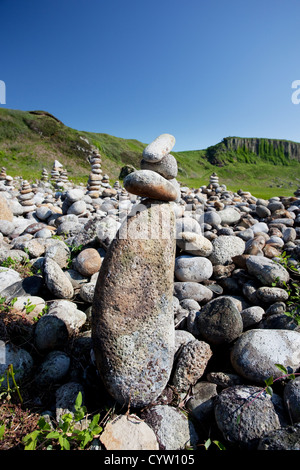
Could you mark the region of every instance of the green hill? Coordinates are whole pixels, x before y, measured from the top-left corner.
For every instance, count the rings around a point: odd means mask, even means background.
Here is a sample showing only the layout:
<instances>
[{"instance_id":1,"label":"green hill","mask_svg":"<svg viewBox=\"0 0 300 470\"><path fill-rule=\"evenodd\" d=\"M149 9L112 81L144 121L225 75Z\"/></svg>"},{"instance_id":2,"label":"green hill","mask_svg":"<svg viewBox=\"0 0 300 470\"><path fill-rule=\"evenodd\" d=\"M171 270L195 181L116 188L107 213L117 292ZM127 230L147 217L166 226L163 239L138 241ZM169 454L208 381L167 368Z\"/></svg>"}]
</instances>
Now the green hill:
<instances>
[{"instance_id":1,"label":"green hill","mask_svg":"<svg viewBox=\"0 0 300 470\"><path fill-rule=\"evenodd\" d=\"M0 108L0 166L6 167L7 173L12 176L20 176L31 181L41 176L44 166L50 173L54 160L60 161L68 173L69 178L75 182L87 182L90 171L88 156L92 145L98 147L102 156L102 171L110 176L112 182L119 178L120 170L125 164L131 164L138 169L143 149L147 144L134 139L124 139L101 133L94 133L76 130L66 126L54 116L44 111L23 111ZM195 188L208 183L210 175L215 171L218 175L221 183L225 183L229 190L247 190L259 197L269 197L273 195L291 195L300 186L300 143L271 139L227 137L223 141L205 149L195 151L171 152L177 159L179 171L177 179L184 185Z\"/></svg>"}]
</instances>

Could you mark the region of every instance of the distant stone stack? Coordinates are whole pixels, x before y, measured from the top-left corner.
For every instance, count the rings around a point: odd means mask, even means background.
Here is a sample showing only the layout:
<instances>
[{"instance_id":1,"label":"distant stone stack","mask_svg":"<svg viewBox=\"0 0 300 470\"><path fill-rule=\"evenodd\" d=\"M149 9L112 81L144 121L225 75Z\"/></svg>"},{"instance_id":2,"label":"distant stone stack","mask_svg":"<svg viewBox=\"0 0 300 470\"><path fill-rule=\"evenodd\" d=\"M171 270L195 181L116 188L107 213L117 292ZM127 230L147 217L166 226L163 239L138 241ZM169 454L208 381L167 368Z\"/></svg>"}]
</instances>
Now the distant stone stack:
<instances>
[{"instance_id":1,"label":"distant stone stack","mask_svg":"<svg viewBox=\"0 0 300 470\"><path fill-rule=\"evenodd\" d=\"M130 195L129 194L125 188L122 188L120 193L119 194L119 200L121 201L130 199Z\"/></svg>"},{"instance_id":2,"label":"distant stone stack","mask_svg":"<svg viewBox=\"0 0 300 470\"><path fill-rule=\"evenodd\" d=\"M102 164L101 156L97 149L94 147L92 155L90 159L91 169L91 173L90 173L87 185L87 193L90 197L94 199L99 198L102 192L101 184L102 180L102 175L101 162Z\"/></svg>"},{"instance_id":3,"label":"distant stone stack","mask_svg":"<svg viewBox=\"0 0 300 470\"><path fill-rule=\"evenodd\" d=\"M294 193L294 194L296 197L300 197L300 186Z\"/></svg>"},{"instance_id":4,"label":"distant stone stack","mask_svg":"<svg viewBox=\"0 0 300 470\"><path fill-rule=\"evenodd\" d=\"M28 182L27 180L23 180L21 187L19 196L18 197L19 201L23 208L23 213L26 213L34 211L37 208L33 199L34 197L34 193L31 186Z\"/></svg>"},{"instance_id":5,"label":"distant stone stack","mask_svg":"<svg viewBox=\"0 0 300 470\"><path fill-rule=\"evenodd\" d=\"M41 177L41 181L43 181L47 182L49 177L48 172L46 168L43 168Z\"/></svg>"},{"instance_id":6,"label":"distant stone stack","mask_svg":"<svg viewBox=\"0 0 300 470\"><path fill-rule=\"evenodd\" d=\"M61 173L60 174L60 182L65 186L67 186L69 182L68 179L67 171L66 169L62 169Z\"/></svg>"},{"instance_id":7,"label":"distant stone stack","mask_svg":"<svg viewBox=\"0 0 300 470\"><path fill-rule=\"evenodd\" d=\"M6 179L7 174L6 173L6 168L4 167L2 167L0 174L0 181L5 181Z\"/></svg>"},{"instance_id":8,"label":"distant stone stack","mask_svg":"<svg viewBox=\"0 0 300 470\"><path fill-rule=\"evenodd\" d=\"M210 177L210 179L209 186L214 189L215 189L219 187L219 179L216 173L213 173Z\"/></svg>"},{"instance_id":9,"label":"distant stone stack","mask_svg":"<svg viewBox=\"0 0 300 470\"><path fill-rule=\"evenodd\" d=\"M111 187L109 183L109 177L106 173L105 176L104 174L101 182L101 186L102 186L106 188L110 188Z\"/></svg>"},{"instance_id":10,"label":"distant stone stack","mask_svg":"<svg viewBox=\"0 0 300 470\"><path fill-rule=\"evenodd\" d=\"M62 166L57 160L55 160L51 171L51 180L55 183L59 182L60 176L60 174Z\"/></svg>"},{"instance_id":11,"label":"distant stone stack","mask_svg":"<svg viewBox=\"0 0 300 470\"><path fill-rule=\"evenodd\" d=\"M13 178L12 176L7 175L5 181L5 185L11 189L14 187Z\"/></svg>"},{"instance_id":12,"label":"distant stone stack","mask_svg":"<svg viewBox=\"0 0 300 470\"><path fill-rule=\"evenodd\" d=\"M119 192L120 190L121 192L121 186L119 181L117 180L116 180L113 186L114 189Z\"/></svg>"}]
</instances>

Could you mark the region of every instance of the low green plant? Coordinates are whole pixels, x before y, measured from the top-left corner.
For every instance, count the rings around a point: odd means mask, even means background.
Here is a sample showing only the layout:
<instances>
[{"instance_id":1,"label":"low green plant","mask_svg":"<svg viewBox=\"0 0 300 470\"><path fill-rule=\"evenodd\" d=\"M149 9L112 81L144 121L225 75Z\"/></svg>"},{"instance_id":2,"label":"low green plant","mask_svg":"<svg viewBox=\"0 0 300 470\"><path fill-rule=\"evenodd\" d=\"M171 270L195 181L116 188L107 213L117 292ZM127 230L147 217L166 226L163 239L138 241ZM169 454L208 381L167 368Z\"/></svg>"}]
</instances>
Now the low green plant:
<instances>
[{"instance_id":1,"label":"low green plant","mask_svg":"<svg viewBox=\"0 0 300 470\"><path fill-rule=\"evenodd\" d=\"M23 400L18 386L15 379L15 373L13 368L13 364L9 364L5 372L1 377L0 375L0 389L2 389L2 385L6 377L6 389L4 386L2 391L0 393L1 400L4 395L7 400L11 400L11 393L16 392L18 396L21 403L22 405L23 401ZM12 380L13 384L14 387L11 387L10 383L10 379Z\"/></svg>"},{"instance_id":2,"label":"low green plant","mask_svg":"<svg viewBox=\"0 0 300 470\"><path fill-rule=\"evenodd\" d=\"M73 259L79 254L83 247L83 245L82 244L77 246L75 245L70 245L66 244L70 250L70 256L67 261L67 267L70 268L72 264Z\"/></svg>"},{"instance_id":3,"label":"low green plant","mask_svg":"<svg viewBox=\"0 0 300 470\"><path fill-rule=\"evenodd\" d=\"M49 309L49 305L45 305L45 306L39 314L35 317L33 317L34 322L35 321L38 321L43 315L47 313Z\"/></svg>"},{"instance_id":4,"label":"low green plant","mask_svg":"<svg viewBox=\"0 0 300 470\"><path fill-rule=\"evenodd\" d=\"M36 304L32 304L30 300L31 299L28 299L24 307L26 314L28 314L32 312L36 306Z\"/></svg>"},{"instance_id":5,"label":"low green plant","mask_svg":"<svg viewBox=\"0 0 300 470\"><path fill-rule=\"evenodd\" d=\"M11 268L18 272L22 277L26 277L32 274L33 274L33 269L29 259L30 258L24 257L21 258L23 259L13 258L9 256L6 259L1 262L1 267L10 268Z\"/></svg>"},{"instance_id":6,"label":"low green plant","mask_svg":"<svg viewBox=\"0 0 300 470\"><path fill-rule=\"evenodd\" d=\"M17 297L13 298L12 300L8 302L5 297L0 297L0 313L9 313L11 310L14 304L17 300Z\"/></svg>"},{"instance_id":7,"label":"low green plant","mask_svg":"<svg viewBox=\"0 0 300 470\"><path fill-rule=\"evenodd\" d=\"M219 450L226 450L226 448L221 442L217 440L213 440L213 441L209 438L208 438L203 445L206 450L208 450L211 445L213 444L218 447Z\"/></svg>"},{"instance_id":8,"label":"low green plant","mask_svg":"<svg viewBox=\"0 0 300 470\"><path fill-rule=\"evenodd\" d=\"M101 433L102 428L99 424L100 415L96 413L85 429L78 429L77 423L83 420L87 412L86 407L82 405L82 394L79 392L75 402L75 410L74 414L70 413L63 414L55 430L51 426L44 417L40 418L38 423L39 429L35 430L23 438L24 450L34 450L38 447L46 448L48 450L52 450L54 446L59 446L61 450L70 450L72 446L77 445L80 449L84 449L87 445L97 435Z\"/></svg>"},{"instance_id":9,"label":"low green plant","mask_svg":"<svg viewBox=\"0 0 300 470\"><path fill-rule=\"evenodd\" d=\"M291 318L300 326L300 286L299 282L292 277L288 282L283 282L282 286L288 294L288 300L286 301L286 305L288 308L285 314ZM292 275L300 275L300 268L299 263L295 264L291 263L291 256L284 251L277 258L277 262L281 265L288 271L290 271ZM272 285L274 287L278 285L277 279Z\"/></svg>"},{"instance_id":10,"label":"low green plant","mask_svg":"<svg viewBox=\"0 0 300 470\"><path fill-rule=\"evenodd\" d=\"M5 432L5 426L4 424L0 426L0 440L3 439Z\"/></svg>"}]
</instances>

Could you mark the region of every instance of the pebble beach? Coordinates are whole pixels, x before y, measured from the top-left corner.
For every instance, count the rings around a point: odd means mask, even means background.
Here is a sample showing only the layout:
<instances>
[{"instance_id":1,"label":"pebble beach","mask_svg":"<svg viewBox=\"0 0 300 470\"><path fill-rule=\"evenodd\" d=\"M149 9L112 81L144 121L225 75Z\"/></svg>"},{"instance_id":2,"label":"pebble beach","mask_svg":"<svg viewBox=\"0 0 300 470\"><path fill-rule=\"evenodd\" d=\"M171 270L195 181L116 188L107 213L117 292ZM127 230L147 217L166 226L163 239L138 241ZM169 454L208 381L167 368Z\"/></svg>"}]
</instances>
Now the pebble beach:
<instances>
[{"instance_id":1,"label":"pebble beach","mask_svg":"<svg viewBox=\"0 0 300 470\"><path fill-rule=\"evenodd\" d=\"M199 188L184 187L177 180L177 161L171 153L176 140L171 134L162 134L146 147L141 157L140 169L131 172L121 181L110 184L109 175L102 174L100 154L95 148L90 156L91 172L86 186L70 182L62 163L55 161L51 172L43 171L40 180L32 182L10 177L4 167L0 174L0 295L11 308L0 324L0 375L4 374L8 364L13 364L18 385L32 383L35 391L31 401L41 414L54 421L67 411L72 412L76 396L80 390L87 407L113 409L100 434L89 447L93 450L198 450L208 438L219 440L226 448L248 450L300 450L300 349L299 298L291 310L291 286L300 281L300 188L290 197L273 197L267 200L256 198L244 188L235 193L227 189L215 172L206 185ZM274 393L267 393L266 382L272 376Z\"/></svg>"}]
</instances>

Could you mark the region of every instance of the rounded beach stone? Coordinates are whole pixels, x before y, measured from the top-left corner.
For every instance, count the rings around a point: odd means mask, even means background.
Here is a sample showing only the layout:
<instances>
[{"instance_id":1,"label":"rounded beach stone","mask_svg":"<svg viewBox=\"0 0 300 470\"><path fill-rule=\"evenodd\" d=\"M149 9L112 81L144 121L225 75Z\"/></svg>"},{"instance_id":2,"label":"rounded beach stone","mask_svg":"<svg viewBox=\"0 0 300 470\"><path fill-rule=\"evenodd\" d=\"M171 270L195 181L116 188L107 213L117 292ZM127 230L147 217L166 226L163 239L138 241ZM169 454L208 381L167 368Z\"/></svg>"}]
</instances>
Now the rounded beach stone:
<instances>
[{"instance_id":1,"label":"rounded beach stone","mask_svg":"<svg viewBox=\"0 0 300 470\"><path fill-rule=\"evenodd\" d=\"M290 277L288 271L282 266L278 263L268 258L261 256L250 255L246 261L246 265L249 273L257 278L263 285L268 286L272 286L273 283L276 283L278 287L285 285L289 280Z\"/></svg>"},{"instance_id":2,"label":"rounded beach stone","mask_svg":"<svg viewBox=\"0 0 300 470\"><path fill-rule=\"evenodd\" d=\"M131 173L124 179L123 183L124 187L129 193L137 195L143 197L165 201L175 201L178 196L175 186L166 179L157 173L153 171L149 170L140 170Z\"/></svg>"},{"instance_id":3,"label":"rounded beach stone","mask_svg":"<svg viewBox=\"0 0 300 470\"><path fill-rule=\"evenodd\" d=\"M144 210L130 217L127 222L127 232L123 239L121 233L112 241L101 266L95 290L92 312L92 334L96 363L104 384L112 396L121 404L130 404L135 407L143 407L154 401L163 391L169 379L173 363L174 343L173 285L175 254L175 224L174 215L170 205L158 202L153 205L149 201L144 204ZM151 220L155 239L140 237L139 234L147 220ZM170 230L161 237L162 225L168 219Z\"/></svg>"},{"instance_id":4,"label":"rounded beach stone","mask_svg":"<svg viewBox=\"0 0 300 470\"><path fill-rule=\"evenodd\" d=\"M285 426L281 428L271 432L265 435L261 438L257 447L257 450L266 450L268 451L273 450L278 451L295 450L300 450L300 423L296 423L295 425Z\"/></svg>"},{"instance_id":5,"label":"rounded beach stone","mask_svg":"<svg viewBox=\"0 0 300 470\"><path fill-rule=\"evenodd\" d=\"M169 154L172 150L175 144L175 137L169 134L165 133L159 136L146 147L143 152L143 159L148 162L158 162L165 156Z\"/></svg>"},{"instance_id":6,"label":"rounded beach stone","mask_svg":"<svg viewBox=\"0 0 300 470\"><path fill-rule=\"evenodd\" d=\"M222 235L211 242L213 247L212 252L209 258L213 265L222 265L227 264L232 262L232 258L243 254L245 249L245 243L240 237L234 236L230 236Z\"/></svg>"},{"instance_id":7,"label":"rounded beach stone","mask_svg":"<svg viewBox=\"0 0 300 470\"><path fill-rule=\"evenodd\" d=\"M271 376L275 379L281 376L282 372L274 364L282 364L286 369L290 368L294 370L298 369L300 365L300 333L292 330L260 329L252 329L245 332L238 338L233 347L231 353L231 364L237 373L248 380L252 380L257 383L262 383Z\"/></svg>"},{"instance_id":8,"label":"rounded beach stone","mask_svg":"<svg viewBox=\"0 0 300 470\"><path fill-rule=\"evenodd\" d=\"M35 328L34 335L34 342L37 349L41 352L49 351L62 348L67 344L69 337L68 329L64 321L57 317L53 315L43 315L38 321Z\"/></svg>"},{"instance_id":9,"label":"rounded beach stone","mask_svg":"<svg viewBox=\"0 0 300 470\"><path fill-rule=\"evenodd\" d=\"M69 356L65 353L61 351L52 351L48 353L41 365L35 377L35 382L37 387L45 389L52 385L56 384L63 380L67 374L69 370L71 361Z\"/></svg>"},{"instance_id":10,"label":"rounded beach stone","mask_svg":"<svg viewBox=\"0 0 300 470\"><path fill-rule=\"evenodd\" d=\"M267 394L259 387L250 385L237 385L225 389L215 398L215 417L217 425L224 437L226 439L233 443L237 443L250 450L254 450L258 444L258 440L264 435L281 427L280 420L273 402L274 398ZM251 402L251 405L246 405Z\"/></svg>"},{"instance_id":11,"label":"rounded beach stone","mask_svg":"<svg viewBox=\"0 0 300 470\"><path fill-rule=\"evenodd\" d=\"M175 274L176 278L180 281L203 282L201 281L208 280L212 276L213 272L213 267L211 262L207 258L187 255L183 255L176 258L175 263Z\"/></svg>"},{"instance_id":12,"label":"rounded beach stone","mask_svg":"<svg viewBox=\"0 0 300 470\"><path fill-rule=\"evenodd\" d=\"M208 257L212 252L213 246L210 240L209 240L201 234L192 232L182 232L178 234L176 242L179 248L188 253L192 254L196 256L201 256Z\"/></svg>"},{"instance_id":13,"label":"rounded beach stone","mask_svg":"<svg viewBox=\"0 0 300 470\"><path fill-rule=\"evenodd\" d=\"M53 259L49 258L45 258L44 265L44 276L45 282L49 290L58 298L68 299L73 297L74 291L73 287L71 282L57 263Z\"/></svg>"},{"instance_id":14,"label":"rounded beach stone","mask_svg":"<svg viewBox=\"0 0 300 470\"><path fill-rule=\"evenodd\" d=\"M0 385L7 388L7 376L6 372L9 365L12 364L14 372L15 379L18 384L28 377L32 370L34 365L33 359L29 352L22 348L16 346L11 343L6 343L0 339L0 376L4 376L4 382ZM11 378L9 378L9 383L12 388L14 386Z\"/></svg>"},{"instance_id":15,"label":"rounded beach stone","mask_svg":"<svg viewBox=\"0 0 300 470\"><path fill-rule=\"evenodd\" d=\"M226 207L226 208L218 212L218 214L221 219L221 223L222 225L226 224L231 225L237 224L241 218L241 214L238 210L233 207Z\"/></svg>"},{"instance_id":16,"label":"rounded beach stone","mask_svg":"<svg viewBox=\"0 0 300 470\"><path fill-rule=\"evenodd\" d=\"M101 256L95 248L88 248L83 250L82 250L76 258L75 263L75 269L81 274L87 277L91 276L95 273L99 271L102 261Z\"/></svg>"},{"instance_id":17,"label":"rounded beach stone","mask_svg":"<svg viewBox=\"0 0 300 470\"><path fill-rule=\"evenodd\" d=\"M162 176L167 179L172 179L177 177L178 169L177 162L174 156L170 154L168 154L159 161L160 162L152 163L148 162L144 160L141 161L141 169L144 170L151 170L156 172Z\"/></svg>"},{"instance_id":18,"label":"rounded beach stone","mask_svg":"<svg viewBox=\"0 0 300 470\"><path fill-rule=\"evenodd\" d=\"M202 307L200 314L197 318L197 325L199 329L200 335L203 338L210 344L226 344L230 343L239 337L243 330L243 323L241 315L236 305L235 301L228 297L223 296L212 300Z\"/></svg>"},{"instance_id":19,"label":"rounded beach stone","mask_svg":"<svg viewBox=\"0 0 300 470\"><path fill-rule=\"evenodd\" d=\"M194 282L174 282L174 294L180 301L186 299L192 299L200 303L204 303L210 301L213 296L213 292L207 287L201 284Z\"/></svg>"},{"instance_id":20,"label":"rounded beach stone","mask_svg":"<svg viewBox=\"0 0 300 470\"><path fill-rule=\"evenodd\" d=\"M271 303L284 301L288 300L289 296L288 292L284 289L275 287L273 287L264 286L257 289L256 294L258 299L266 303Z\"/></svg>"},{"instance_id":21,"label":"rounded beach stone","mask_svg":"<svg viewBox=\"0 0 300 470\"><path fill-rule=\"evenodd\" d=\"M241 311L241 315L243 322L244 329L245 328L254 325L260 322L262 319L265 312L263 308L259 306L251 306Z\"/></svg>"}]
</instances>

